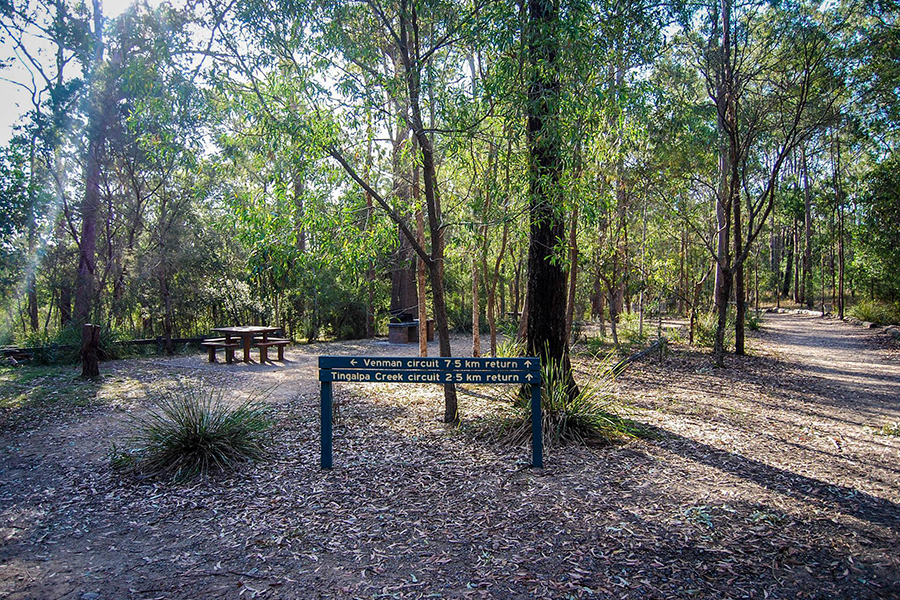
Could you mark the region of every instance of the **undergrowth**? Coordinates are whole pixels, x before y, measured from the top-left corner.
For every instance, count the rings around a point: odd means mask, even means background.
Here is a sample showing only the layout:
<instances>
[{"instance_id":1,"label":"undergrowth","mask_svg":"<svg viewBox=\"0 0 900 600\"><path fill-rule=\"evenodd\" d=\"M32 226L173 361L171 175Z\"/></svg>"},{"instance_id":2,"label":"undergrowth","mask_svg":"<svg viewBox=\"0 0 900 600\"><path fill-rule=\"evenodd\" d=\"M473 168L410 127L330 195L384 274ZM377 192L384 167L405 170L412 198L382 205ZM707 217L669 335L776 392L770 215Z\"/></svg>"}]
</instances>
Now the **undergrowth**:
<instances>
[{"instance_id":1,"label":"undergrowth","mask_svg":"<svg viewBox=\"0 0 900 600\"><path fill-rule=\"evenodd\" d=\"M36 365L63 365L74 364L79 361L82 341L82 329L77 326L70 326L51 333L39 332L32 333L19 340L18 344L31 349L32 363ZM100 328L99 355L100 360L112 360L124 357L126 352L124 347L118 343L118 334L106 328Z\"/></svg>"},{"instance_id":2,"label":"undergrowth","mask_svg":"<svg viewBox=\"0 0 900 600\"><path fill-rule=\"evenodd\" d=\"M266 444L272 423L268 408L256 397L252 397L235 407L229 407L223 398L224 390L201 384L190 384L181 382L177 387L156 397L148 413L130 418L132 432L126 439L127 448L112 447L109 455L113 467L145 477L154 477L180 482L208 476L212 472L232 470L245 461L262 459L267 455Z\"/></svg>"},{"instance_id":3,"label":"undergrowth","mask_svg":"<svg viewBox=\"0 0 900 600\"><path fill-rule=\"evenodd\" d=\"M699 314L695 324L695 345L706 348L713 348L715 343L715 335L717 324L718 314L714 311ZM734 332L735 320L734 311L728 309L724 343L725 348L731 348L734 344Z\"/></svg>"},{"instance_id":4,"label":"undergrowth","mask_svg":"<svg viewBox=\"0 0 900 600\"><path fill-rule=\"evenodd\" d=\"M618 414L623 409L615 400L612 390L615 379L612 369L615 362L612 354L591 361L591 370L586 377L580 378L577 394L572 395L565 371L559 362L552 361L541 366L542 382L542 396L541 403L543 443L545 447L556 447L570 443L584 444L595 443L609 444L626 439L646 436L646 431L639 424ZM531 419L530 396L525 388L512 396L508 413L501 418L501 422L492 428L498 438L516 445L524 443L531 438Z\"/></svg>"},{"instance_id":5,"label":"undergrowth","mask_svg":"<svg viewBox=\"0 0 900 600\"><path fill-rule=\"evenodd\" d=\"M875 431L876 435L889 436L900 437L900 421L886 424L879 429Z\"/></svg>"},{"instance_id":6,"label":"undergrowth","mask_svg":"<svg viewBox=\"0 0 900 600\"><path fill-rule=\"evenodd\" d=\"M850 308L848 312L852 316L862 321L872 322L878 325L900 324L900 306L882 302L870 301L861 301Z\"/></svg>"}]
</instances>

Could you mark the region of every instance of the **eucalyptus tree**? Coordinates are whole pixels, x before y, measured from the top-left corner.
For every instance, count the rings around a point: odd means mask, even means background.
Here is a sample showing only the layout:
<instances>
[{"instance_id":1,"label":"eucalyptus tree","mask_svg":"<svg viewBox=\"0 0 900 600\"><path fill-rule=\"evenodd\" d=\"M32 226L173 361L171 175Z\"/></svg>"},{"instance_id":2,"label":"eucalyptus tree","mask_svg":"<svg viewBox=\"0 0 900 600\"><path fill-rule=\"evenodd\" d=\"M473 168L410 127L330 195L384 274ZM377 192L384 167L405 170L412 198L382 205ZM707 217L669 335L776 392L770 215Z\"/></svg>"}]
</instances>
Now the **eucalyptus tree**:
<instances>
[{"instance_id":1,"label":"eucalyptus tree","mask_svg":"<svg viewBox=\"0 0 900 600\"><path fill-rule=\"evenodd\" d=\"M815 8L807 6L771 7L755 1L738 4L728 0L708 6L709 26L697 46L701 69L706 77L709 96L716 108L719 133L719 179L716 192L717 244L710 249L717 270L716 297L717 322L713 357L717 365L724 366L728 303L732 290L737 295L735 353L744 353L744 264L773 207L775 190L785 161L804 141L833 117L834 104L838 97L839 82L834 73L836 53L827 31L815 17Z\"/></svg>"},{"instance_id":2,"label":"eucalyptus tree","mask_svg":"<svg viewBox=\"0 0 900 600\"><path fill-rule=\"evenodd\" d=\"M27 92L31 103L19 135L28 140L27 241L28 264L25 283L30 329L35 332L38 327L37 275L35 265L39 233L39 222L47 206L39 204L48 198L46 191L53 188L50 180L59 179L57 159L66 132L73 122L72 116L83 87L83 80L71 72L85 69L89 62L91 46L89 22L90 13L83 3L73 4L62 1L30 0L22 3L5 3L0 9L0 29L8 42L6 46L10 55L6 57L16 68L15 72L1 79Z\"/></svg>"},{"instance_id":3,"label":"eucalyptus tree","mask_svg":"<svg viewBox=\"0 0 900 600\"><path fill-rule=\"evenodd\" d=\"M450 356L449 330L443 277L445 256L444 232L446 225L441 204L441 185L437 173L436 138L441 126L433 98L444 83L438 77L453 75L459 61L454 49L457 42L470 34L479 19L480 3L463 2L371 1L351 5L332 1L262 3L255 0L236 3L237 25L228 28L225 14L211 3L210 16L220 30L221 57L258 94L262 105L282 102L280 95L265 96L257 84L267 71L277 67L292 75L307 97L307 113L286 124L304 137L310 147L333 159L394 222L429 272L441 356ZM381 193L378 180L370 176L346 140L363 141L370 124L360 122L362 115L384 112L384 105L368 92L374 86L395 110L390 111L399 130L408 129L415 142L416 163L420 163L430 249L418 241L408 217L411 207L392 191ZM458 418L455 386L446 385L444 419L454 423ZM385 55L392 57L390 62L380 59Z\"/></svg>"}]
</instances>

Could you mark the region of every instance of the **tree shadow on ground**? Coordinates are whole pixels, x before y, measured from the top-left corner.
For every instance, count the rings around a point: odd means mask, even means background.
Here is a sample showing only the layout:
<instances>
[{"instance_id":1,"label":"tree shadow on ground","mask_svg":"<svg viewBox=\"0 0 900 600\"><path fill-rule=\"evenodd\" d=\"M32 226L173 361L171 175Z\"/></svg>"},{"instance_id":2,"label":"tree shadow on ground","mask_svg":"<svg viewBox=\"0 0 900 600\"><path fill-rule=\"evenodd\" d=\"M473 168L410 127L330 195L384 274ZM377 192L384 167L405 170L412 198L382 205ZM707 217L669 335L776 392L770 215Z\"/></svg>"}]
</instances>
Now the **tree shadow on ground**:
<instances>
[{"instance_id":1,"label":"tree shadow on ground","mask_svg":"<svg viewBox=\"0 0 900 600\"><path fill-rule=\"evenodd\" d=\"M777 467L685 437L659 427L647 425L648 429L655 430L662 439L659 445L682 457L714 468L791 498L816 504L823 508L888 528L900 535L900 505L856 489L827 482Z\"/></svg>"}]
</instances>

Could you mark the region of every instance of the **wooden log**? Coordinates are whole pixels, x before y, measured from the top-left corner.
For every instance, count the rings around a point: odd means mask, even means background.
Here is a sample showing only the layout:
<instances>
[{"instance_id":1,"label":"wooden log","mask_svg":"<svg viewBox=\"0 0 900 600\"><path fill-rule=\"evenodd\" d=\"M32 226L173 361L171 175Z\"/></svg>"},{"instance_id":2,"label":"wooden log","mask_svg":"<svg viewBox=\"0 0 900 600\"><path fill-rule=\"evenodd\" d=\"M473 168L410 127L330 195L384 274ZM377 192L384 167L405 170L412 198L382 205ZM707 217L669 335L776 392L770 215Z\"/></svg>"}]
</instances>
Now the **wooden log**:
<instances>
[{"instance_id":1,"label":"wooden log","mask_svg":"<svg viewBox=\"0 0 900 600\"><path fill-rule=\"evenodd\" d=\"M100 326L87 323L82 327L82 343L81 347L82 367L82 378L93 378L99 376L99 346Z\"/></svg>"},{"instance_id":2,"label":"wooden log","mask_svg":"<svg viewBox=\"0 0 900 600\"><path fill-rule=\"evenodd\" d=\"M621 360L613 366L612 371L615 375L617 375L623 372L627 366L636 361L655 352L659 352L662 353L663 345L660 339L657 339L646 348L628 357Z\"/></svg>"}]
</instances>

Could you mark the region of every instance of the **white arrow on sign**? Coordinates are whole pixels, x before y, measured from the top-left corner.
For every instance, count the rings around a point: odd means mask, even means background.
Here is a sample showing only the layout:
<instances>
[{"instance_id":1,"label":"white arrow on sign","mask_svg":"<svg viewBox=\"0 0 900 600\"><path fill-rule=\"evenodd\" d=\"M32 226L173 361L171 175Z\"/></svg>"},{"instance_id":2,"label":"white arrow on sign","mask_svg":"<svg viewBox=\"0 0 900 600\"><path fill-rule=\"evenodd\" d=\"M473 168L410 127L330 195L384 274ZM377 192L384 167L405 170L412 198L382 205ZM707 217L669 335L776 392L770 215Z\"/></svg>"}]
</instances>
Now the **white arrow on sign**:
<instances>
[{"instance_id":1,"label":"white arrow on sign","mask_svg":"<svg viewBox=\"0 0 900 600\"><path fill-rule=\"evenodd\" d=\"M526 361L525 364L526 367L530 367L531 365L531 361Z\"/></svg>"},{"instance_id":2,"label":"white arrow on sign","mask_svg":"<svg viewBox=\"0 0 900 600\"><path fill-rule=\"evenodd\" d=\"M351 365L352 366L356 366L357 362L355 359L351 359L350 363Z\"/></svg>"},{"instance_id":3,"label":"white arrow on sign","mask_svg":"<svg viewBox=\"0 0 900 600\"><path fill-rule=\"evenodd\" d=\"M526 374L526 379L529 381L531 381L532 377L533 376L529 373Z\"/></svg>"}]
</instances>

